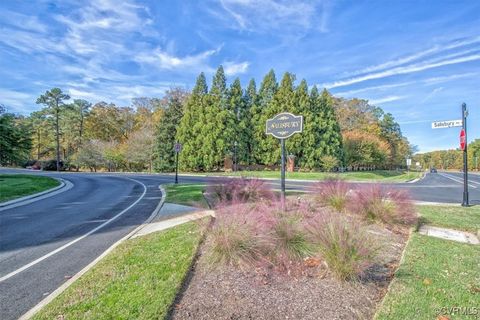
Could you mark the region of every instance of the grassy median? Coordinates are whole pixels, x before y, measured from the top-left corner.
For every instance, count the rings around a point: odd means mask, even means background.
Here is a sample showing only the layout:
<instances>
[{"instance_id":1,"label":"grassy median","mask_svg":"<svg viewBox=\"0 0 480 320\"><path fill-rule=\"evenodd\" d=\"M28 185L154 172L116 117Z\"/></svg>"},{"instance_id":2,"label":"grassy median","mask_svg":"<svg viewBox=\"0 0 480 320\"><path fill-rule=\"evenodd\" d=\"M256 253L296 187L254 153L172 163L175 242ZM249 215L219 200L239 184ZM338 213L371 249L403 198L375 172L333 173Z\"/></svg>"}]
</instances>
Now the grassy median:
<instances>
[{"instance_id":1,"label":"grassy median","mask_svg":"<svg viewBox=\"0 0 480 320\"><path fill-rule=\"evenodd\" d=\"M169 184L164 186L167 194L166 198L166 202L186 205L207 208L208 206L205 199L203 195L203 191L207 185L204 184Z\"/></svg>"},{"instance_id":2,"label":"grassy median","mask_svg":"<svg viewBox=\"0 0 480 320\"><path fill-rule=\"evenodd\" d=\"M197 223L188 223L165 231L152 234L124 242L59 296L36 315L34 319L160 319L165 317L175 297L190 266L200 240L202 231Z\"/></svg>"},{"instance_id":3,"label":"grassy median","mask_svg":"<svg viewBox=\"0 0 480 320\"><path fill-rule=\"evenodd\" d=\"M324 180L330 177L334 177L347 180L356 181L387 182L404 182L421 177L422 173L418 172L395 171L383 170L378 170L374 171L363 171L339 173L317 172L286 172L286 179L315 180ZM208 173L207 175L243 176L247 177L270 178L276 178L280 179L280 171L239 171L241 172L219 173Z\"/></svg>"},{"instance_id":4,"label":"grassy median","mask_svg":"<svg viewBox=\"0 0 480 320\"><path fill-rule=\"evenodd\" d=\"M480 311L478 303L480 299L480 246L433 238L414 233L411 238L405 252L404 260L396 273L389 291L376 315L376 319L435 319L439 316L447 316L439 319L467 319L480 316ZM461 230L477 231L479 227L480 219L480 207L467 208L455 207L439 207L429 206L419 208L421 215L429 224Z\"/></svg>"},{"instance_id":5,"label":"grassy median","mask_svg":"<svg viewBox=\"0 0 480 320\"><path fill-rule=\"evenodd\" d=\"M57 180L49 177L35 175L17 174L0 174L0 202L12 200L21 197L33 194L47 190L57 186L61 183Z\"/></svg>"}]
</instances>

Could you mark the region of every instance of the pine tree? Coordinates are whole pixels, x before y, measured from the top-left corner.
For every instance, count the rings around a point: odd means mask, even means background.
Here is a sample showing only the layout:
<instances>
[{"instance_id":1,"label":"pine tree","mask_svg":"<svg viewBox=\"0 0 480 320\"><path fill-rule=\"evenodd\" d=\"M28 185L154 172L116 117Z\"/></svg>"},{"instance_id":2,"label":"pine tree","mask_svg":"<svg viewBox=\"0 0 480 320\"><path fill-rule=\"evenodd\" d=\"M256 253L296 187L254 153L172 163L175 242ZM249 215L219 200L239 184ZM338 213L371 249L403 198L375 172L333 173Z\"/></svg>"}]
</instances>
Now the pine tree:
<instances>
[{"instance_id":1,"label":"pine tree","mask_svg":"<svg viewBox=\"0 0 480 320\"><path fill-rule=\"evenodd\" d=\"M204 73L201 73L198 77L194 88L184 107L184 113L177 131L177 139L183 146L182 152L179 158L180 167L185 170L200 170L204 167L201 155L202 148L204 147L204 142L201 135L203 127L206 121L205 110L205 105L208 89Z\"/></svg>"},{"instance_id":2,"label":"pine tree","mask_svg":"<svg viewBox=\"0 0 480 320\"><path fill-rule=\"evenodd\" d=\"M157 125L157 131L155 139L156 141L156 153L155 170L164 172L173 171L175 168L175 154L174 147L177 134L177 128L179 127L183 114L183 109L185 101L187 98L187 92L179 88L167 91L164 99L165 107L163 115Z\"/></svg>"},{"instance_id":3,"label":"pine tree","mask_svg":"<svg viewBox=\"0 0 480 320\"><path fill-rule=\"evenodd\" d=\"M265 128L266 120L270 118L273 114L267 109L277 91L278 87L274 71L270 70L268 74L264 78L261 84L256 103L252 104L251 112L252 114L253 138L253 150L252 154L257 164L269 164L268 159L272 158L269 154L271 148L268 148L269 145L277 143L276 139L270 136L267 137L265 133Z\"/></svg>"}]
</instances>

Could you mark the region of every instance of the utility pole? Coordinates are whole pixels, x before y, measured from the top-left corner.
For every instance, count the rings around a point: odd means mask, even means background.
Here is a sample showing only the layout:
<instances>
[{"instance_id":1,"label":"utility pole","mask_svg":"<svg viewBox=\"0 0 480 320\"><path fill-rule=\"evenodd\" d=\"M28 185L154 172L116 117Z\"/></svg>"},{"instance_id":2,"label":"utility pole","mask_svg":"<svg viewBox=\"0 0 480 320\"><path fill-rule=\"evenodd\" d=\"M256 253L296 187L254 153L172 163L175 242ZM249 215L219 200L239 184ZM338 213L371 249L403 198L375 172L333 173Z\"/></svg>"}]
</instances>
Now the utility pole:
<instances>
[{"instance_id":1,"label":"utility pole","mask_svg":"<svg viewBox=\"0 0 480 320\"><path fill-rule=\"evenodd\" d=\"M462 103L462 130L464 134L463 160L464 182L464 188L462 206L466 207L469 206L468 180L468 156L467 151L468 147L467 132L467 120L468 112L466 108L466 103Z\"/></svg>"}]
</instances>

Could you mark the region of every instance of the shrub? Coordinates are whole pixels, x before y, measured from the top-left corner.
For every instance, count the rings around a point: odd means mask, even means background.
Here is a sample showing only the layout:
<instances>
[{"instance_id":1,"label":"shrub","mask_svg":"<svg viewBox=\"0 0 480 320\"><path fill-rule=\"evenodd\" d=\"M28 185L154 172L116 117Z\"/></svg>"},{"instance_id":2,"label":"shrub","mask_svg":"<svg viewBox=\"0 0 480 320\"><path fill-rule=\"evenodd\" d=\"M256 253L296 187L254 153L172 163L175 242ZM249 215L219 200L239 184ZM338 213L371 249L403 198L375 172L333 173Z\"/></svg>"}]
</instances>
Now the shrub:
<instances>
[{"instance_id":1,"label":"shrub","mask_svg":"<svg viewBox=\"0 0 480 320\"><path fill-rule=\"evenodd\" d=\"M346 207L349 196L349 192L351 188L351 185L342 180L333 178L334 179L328 179L325 181L315 184L312 191L314 192L315 196L315 200L324 206L328 206L338 211L343 211Z\"/></svg>"},{"instance_id":2,"label":"shrub","mask_svg":"<svg viewBox=\"0 0 480 320\"><path fill-rule=\"evenodd\" d=\"M372 240L364 230L354 221L348 220L347 217L324 213L324 214L317 215L316 219L312 220L307 227L313 242L318 251L327 264L331 272L339 279L344 280L355 278L365 271L372 262L377 251Z\"/></svg>"},{"instance_id":3,"label":"shrub","mask_svg":"<svg viewBox=\"0 0 480 320\"><path fill-rule=\"evenodd\" d=\"M406 191L384 187L377 184L363 186L356 191L350 204L350 211L363 217L364 219L372 221L379 221L391 225L395 224L412 225L416 223L418 218L411 199Z\"/></svg>"}]
</instances>

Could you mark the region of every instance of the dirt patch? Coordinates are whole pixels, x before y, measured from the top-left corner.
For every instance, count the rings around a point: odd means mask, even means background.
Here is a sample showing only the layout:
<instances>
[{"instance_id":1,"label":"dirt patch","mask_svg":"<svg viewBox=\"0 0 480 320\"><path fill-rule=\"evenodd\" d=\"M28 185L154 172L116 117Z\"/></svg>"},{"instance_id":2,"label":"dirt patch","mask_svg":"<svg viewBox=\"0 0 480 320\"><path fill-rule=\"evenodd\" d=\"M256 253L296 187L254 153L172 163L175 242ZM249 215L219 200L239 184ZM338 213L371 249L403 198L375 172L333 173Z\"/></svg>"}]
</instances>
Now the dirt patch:
<instances>
[{"instance_id":1,"label":"dirt patch","mask_svg":"<svg viewBox=\"0 0 480 320\"><path fill-rule=\"evenodd\" d=\"M181 294L181 298L174 307L171 319L372 319L378 303L383 297L401 256L407 237L405 233L392 232L377 225L372 225L369 232L383 245L376 262L361 278L355 281L340 282L331 275L323 262L306 261L302 269L290 275L280 274L266 268L246 268L242 270L232 267L209 269L206 253L210 244L208 239L201 248L200 257L192 273L188 286Z\"/></svg>"}]
</instances>

